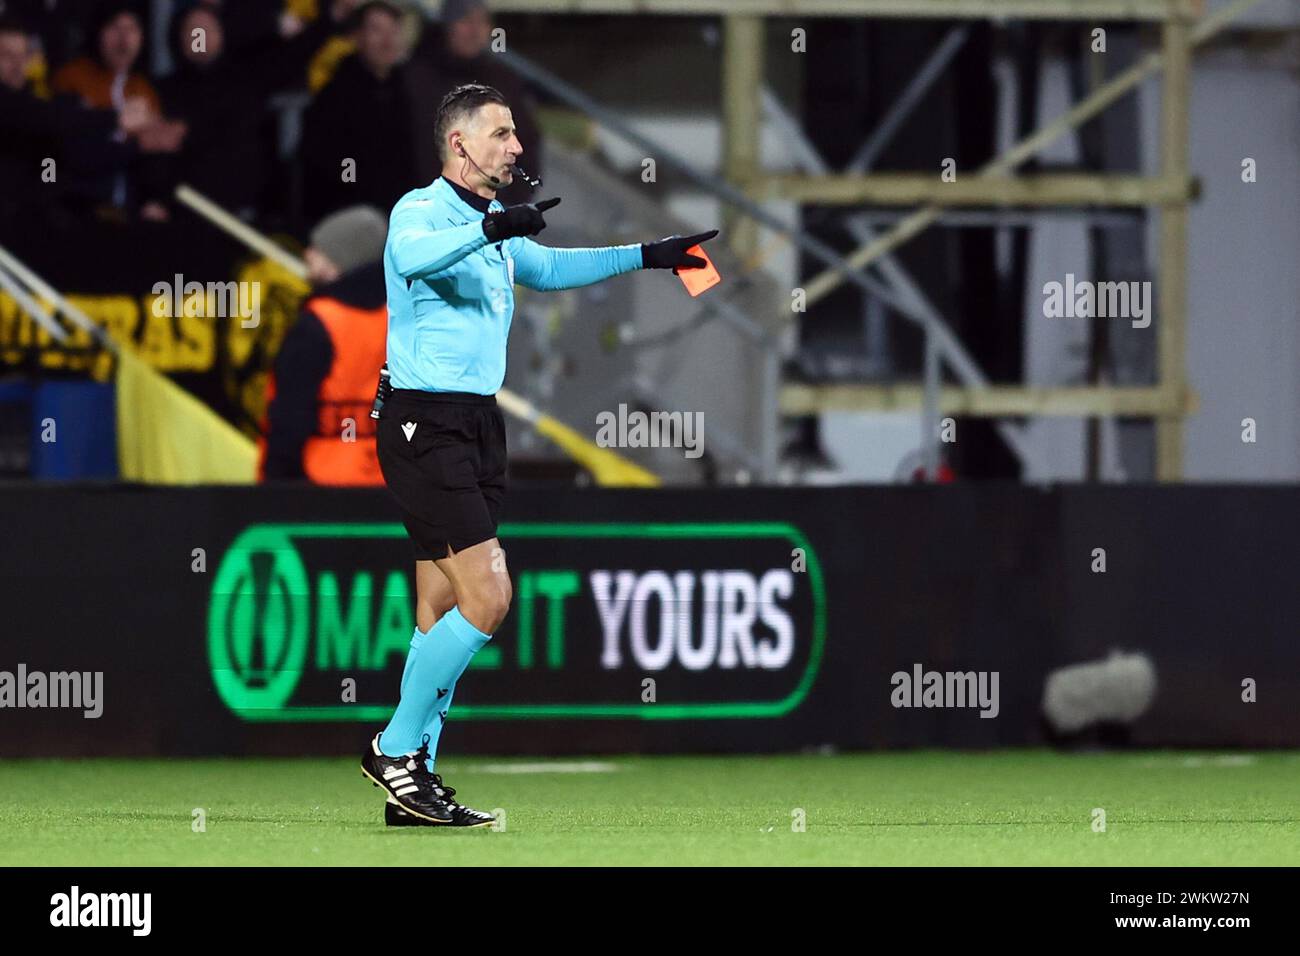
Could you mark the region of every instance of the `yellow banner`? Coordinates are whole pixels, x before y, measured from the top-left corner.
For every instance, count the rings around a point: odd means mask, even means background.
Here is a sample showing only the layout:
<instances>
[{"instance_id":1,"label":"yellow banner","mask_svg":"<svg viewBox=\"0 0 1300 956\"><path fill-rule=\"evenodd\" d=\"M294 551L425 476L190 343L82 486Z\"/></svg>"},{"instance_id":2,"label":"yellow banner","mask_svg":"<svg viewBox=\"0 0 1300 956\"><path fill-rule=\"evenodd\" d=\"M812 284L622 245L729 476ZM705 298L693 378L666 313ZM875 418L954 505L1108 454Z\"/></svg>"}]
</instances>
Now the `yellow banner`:
<instances>
[{"instance_id":1,"label":"yellow banner","mask_svg":"<svg viewBox=\"0 0 1300 956\"><path fill-rule=\"evenodd\" d=\"M217 483L244 484L256 481L257 450L255 444L199 400L147 365L127 347L119 353L116 395L119 467L122 479L152 483L177 484Z\"/></svg>"}]
</instances>

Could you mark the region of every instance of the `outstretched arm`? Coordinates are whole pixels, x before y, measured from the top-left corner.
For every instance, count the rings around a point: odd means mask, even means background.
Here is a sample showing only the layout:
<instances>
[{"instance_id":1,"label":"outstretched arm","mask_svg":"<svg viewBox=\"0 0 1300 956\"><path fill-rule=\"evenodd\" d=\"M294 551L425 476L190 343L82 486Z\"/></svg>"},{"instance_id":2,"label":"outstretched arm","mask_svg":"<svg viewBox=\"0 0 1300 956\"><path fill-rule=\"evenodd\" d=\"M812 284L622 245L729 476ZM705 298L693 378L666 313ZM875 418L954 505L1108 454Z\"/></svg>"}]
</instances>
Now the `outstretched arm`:
<instances>
[{"instance_id":1,"label":"outstretched arm","mask_svg":"<svg viewBox=\"0 0 1300 956\"><path fill-rule=\"evenodd\" d=\"M586 286L616 275L641 269L643 264L640 244L589 248L554 248L541 245L524 236L510 243L515 262L515 279L519 284L538 291L551 291Z\"/></svg>"}]
</instances>

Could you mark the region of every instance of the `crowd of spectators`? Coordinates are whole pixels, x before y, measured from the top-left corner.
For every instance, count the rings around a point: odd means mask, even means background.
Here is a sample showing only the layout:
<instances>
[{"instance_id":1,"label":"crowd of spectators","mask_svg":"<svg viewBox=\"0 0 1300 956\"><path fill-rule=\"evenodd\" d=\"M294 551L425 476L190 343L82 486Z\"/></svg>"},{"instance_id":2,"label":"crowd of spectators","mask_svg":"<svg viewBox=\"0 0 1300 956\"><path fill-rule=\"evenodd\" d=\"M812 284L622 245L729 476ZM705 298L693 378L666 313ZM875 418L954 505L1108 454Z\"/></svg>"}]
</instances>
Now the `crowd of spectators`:
<instances>
[{"instance_id":1,"label":"crowd of spectators","mask_svg":"<svg viewBox=\"0 0 1300 956\"><path fill-rule=\"evenodd\" d=\"M404 3L374 0L171 0L168 23L157 23L159 4L126 0L0 0L0 224L31 231L52 220L163 224L176 215L175 186L186 183L249 222L306 236L315 222L341 208L365 203L386 211L405 191L431 182L440 169L433 127L438 101L454 86L471 80L497 86L510 100L530 173L540 171L539 136L526 90L491 52L492 18L483 0L446 0L436 21ZM499 198L508 203L526 199L506 191ZM165 50L152 48L165 27Z\"/></svg>"}]
</instances>

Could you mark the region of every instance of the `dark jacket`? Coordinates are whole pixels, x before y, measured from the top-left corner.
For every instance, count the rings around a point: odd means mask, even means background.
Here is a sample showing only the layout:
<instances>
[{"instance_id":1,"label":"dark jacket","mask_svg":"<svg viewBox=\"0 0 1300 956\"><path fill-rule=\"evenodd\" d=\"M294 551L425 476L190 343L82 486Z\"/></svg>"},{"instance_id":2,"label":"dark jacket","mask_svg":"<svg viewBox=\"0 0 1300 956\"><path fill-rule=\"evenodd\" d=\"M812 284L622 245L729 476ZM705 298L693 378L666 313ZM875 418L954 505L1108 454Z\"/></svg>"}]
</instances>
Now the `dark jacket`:
<instances>
[{"instance_id":1,"label":"dark jacket","mask_svg":"<svg viewBox=\"0 0 1300 956\"><path fill-rule=\"evenodd\" d=\"M174 14L169 32L176 71L158 84L164 113L171 118L184 120L189 127L181 152L169 163L171 184L185 182L232 212L257 208L270 176L274 123L267 99L278 90L305 86L307 64L333 29L327 18L320 18L291 41L266 42L230 48L214 63L199 65L187 59L177 46L179 25L185 9Z\"/></svg>"},{"instance_id":2,"label":"dark jacket","mask_svg":"<svg viewBox=\"0 0 1300 956\"><path fill-rule=\"evenodd\" d=\"M381 81L354 54L343 60L330 82L322 89L305 113L300 153L304 192L304 207L309 220L316 221L334 211L355 204L371 204L387 213L402 195L434 176L418 177L413 157L407 82L400 65ZM355 160L355 182L343 182L343 160Z\"/></svg>"},{"instance_id":3,"label":"dark jacket","mask_svg":"<svg viewBox=\"0 0 1300 956\"><path fill-rule=\"evenodd\" d=\"M317 432L319 390L334 361L334 352L330 337L320 319L304 306L297 320L287 333L274 362L275 394L267 409L265 479L304 478L303 448L309 438ZM312 291L311 297L328 297L366 310L386 304L386 291L382 263L372 263L350 271L335 282Z\"/></svg>"},{"instance_id":4,"label":"dark jacket","mask_svg":"<svg viewBox=\"0 0 1300 956\"><path fill-rule=\"evenodd\" d=\"M18 216L20 210L36 209L60 202L81 207L110 199L108 185L119 175L124 175L138 154L131 142L116 136L118 122L116 111L85 108L76 96L58 95L50 100L39 99L28 86L19 92L0 86L0 208L0 215ZM55 161L53 182L42 181L42 162L48 157Z\"/></svg>"}]
</instances>

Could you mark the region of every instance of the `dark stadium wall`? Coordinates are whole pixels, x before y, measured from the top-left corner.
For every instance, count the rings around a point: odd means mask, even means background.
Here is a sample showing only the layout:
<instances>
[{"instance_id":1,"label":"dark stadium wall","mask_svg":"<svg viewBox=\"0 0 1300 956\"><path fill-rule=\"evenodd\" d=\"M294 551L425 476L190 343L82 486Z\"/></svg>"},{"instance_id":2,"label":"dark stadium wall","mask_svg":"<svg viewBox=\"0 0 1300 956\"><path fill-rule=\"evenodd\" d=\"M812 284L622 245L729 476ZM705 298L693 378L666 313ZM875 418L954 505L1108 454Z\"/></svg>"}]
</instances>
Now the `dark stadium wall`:
<instances>
[{"instance_id":1,"label":"dark stadium wall","mask_svg":"<svg viewBox=\"0 0 1300 956\"><path fill-rule=\"evenodd\" d=\"M1044 744L1039 712L1046 673L1120 649L1149 654L1160 681L1153 707L1131 730L1135 746L1300 746L1300 651L1293 638L1300 611L1300 491L1290 487L1022 487L989 483L979 486L704 491L516 490L509 498L501 534L516 588L509 617L459 685L442 746L444 753L777 752L809 748L984 747ZM5 610L0 640L0 756L353 753L384 722L395 698L412 622L410 548L385 493L298 487L158 489L139 487L13 485L5 489L7 533L0 554ZM998 714L985 719L974 707L895 707L893 675L916 670L998 673ZM92 719L73 707L16 706L12 688L20 667L28 674L103 673L102 714ZM1242 681L1257 682L1257 701L1243 702ZM1106 551L1106 572L1094 571L1096 548Z\"/></svg>"}]
</instances>

